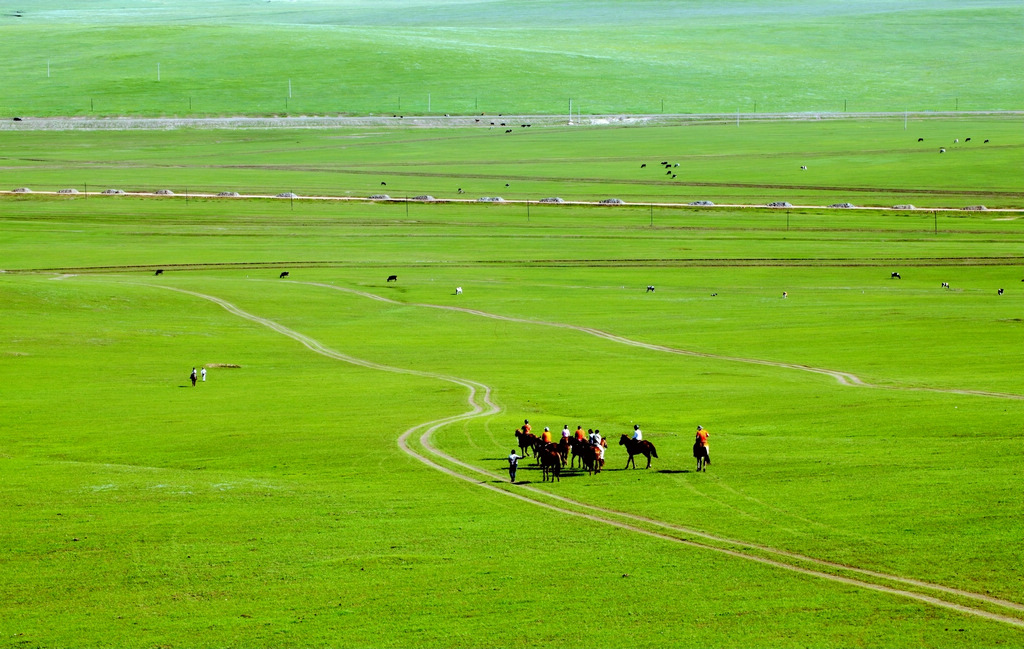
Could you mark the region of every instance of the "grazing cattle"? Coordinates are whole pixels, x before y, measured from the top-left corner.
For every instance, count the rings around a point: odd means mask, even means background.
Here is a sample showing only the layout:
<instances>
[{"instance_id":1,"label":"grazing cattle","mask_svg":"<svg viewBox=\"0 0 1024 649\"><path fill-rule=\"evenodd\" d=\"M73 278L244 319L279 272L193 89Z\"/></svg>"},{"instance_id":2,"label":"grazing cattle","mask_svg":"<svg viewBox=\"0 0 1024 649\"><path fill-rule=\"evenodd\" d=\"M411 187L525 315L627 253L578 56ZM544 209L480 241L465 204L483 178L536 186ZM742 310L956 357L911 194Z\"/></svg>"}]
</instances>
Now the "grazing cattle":
<instances>
[{"instance_id":1,"label":"grazing cattle","mask_svg":"<svg viewBox=\"0 0 1024 649\"><path fill-rule=\"evenodd\" d=\"M507 182L505 185L506 188L510 186Z\"/></svg>"},{"instance_id":2,"label":"grazing cattle","mask_svg":"<svg viewBox=\"0 0 1024 649\"><path fill-rule=\"evenodd\" d=\"M397 280L397 275L389 275L387 278L386 282L398 281Z\"/></svg>"},{"instance_id":3,"label":"grazing cattle","mask_svg":"<svg viewBox=\"0 0 1024 649\"><path fill-rule=\"evenodd\" d=\"M782 296L784 299L788 298L788 292L784 291L782 294Z\"/></svg>"},{"instance_id":4,"label":"grazing cattle","mask_svg":"<svg viewBox=\"0 0 1024 649\"><path fill-rule=\"evenodd\" d=\"M646 163L642 163L644 164L641 164L641 168L646 168Z\"/></svg>"},{"instance_id":5,"label":"grazing cattle","mask_svg":"<svg viewBox=\"0 0 1024 649\"><path fill-rule=\"evenodd\" d=\"M989 139L985 139L984 142L985 143L989 143Z\"/></svg>"},{"instance_id":6,"label":"grazing cattle","mask_svg":"<svg viewBox=\"0 0 1024 649\"><path fill-rule=\"evenodd\" d=\"M279 278L284 278L289 276L289 272L288 271L284 271L280 273Z\"/></svg>"},{"instance_id":7,"label":"grazing cattle","mask_svg":"<svg viewBox=\"0 0 1024 649\"><path fill-rule=\"evenodd\" d=\"M670 175L672 174L671 170L667 170L669 171L666 171L666 175Z\"/></svg>"},{"instance_id":8,"label":"grazing cattle","mask_svg":"<svg viewBox=\"0 0 1024 649\"><path fill-rule=\"evenodd\" d=\"M892 272L890 277L892 278L890 279L901 279L901 276L899 272Z\"/></svg>"},{"instance_id":9,"label":"grazing cattle","mask_svg":"<svg viewBox=\"0 0 1024 649\"><path fill-rule=\"evenodd\" d=\"M713 297L718 296L718 295L717 291L716 293L712 293L711 296Z\"/></svg>"},{"instance_id":10,"label":"grazing cattle","mask_svg":"<svg viewBox=\"0 0 1024 649\"><path fill-rule=\"evenodd\" d=\"M464 194L464 190L460 187L457 191L458 194Z\"/></svg>"},{"instance_id":11,"label":"grazing cattle","mask_svg":"<svg viewBox=\"0 0 1024 649\"><path fill-rule=\"evenodd\" d=\"M22 121L22 118L18 117L14 117L13 120L13 121L18 122Z\"/></svg>"},{"instance_id":12,"label":"grazing cattle","mask_svg":"<svg viewBox=\"0 0 1024 649\"><path fill-rule=\"evenodd\" d=\"M455 295L462 295L463 291L462 287L456 287L455 291Z\"/></svg>"},{"instance_id":13,"label":"grazing cattle","mask_svg":"<svg viewBox=\"0 0 1024 649\"><path fill-rule=\"evenodd\" d=\"M676 163L672 166L674 167L678 167L681 165L678 163Z\"/></svg>"},{"instance_id":14,"label":"grazing cattle","mask_svg":"<svg viewBox=\"0 0 1024 649\"><path fill-rule=\"evenodd\" d=\"M917 141L919 142L923 142L924 140L924 138L923 137L919 137Z\"/></svg>"},{"instance_id":15,"label":"grazing cattle","mask_svg":"<svg viewBox=\"0 0 1024 649\"><path fill-rule=\"evenodd\" d=\"M158 276L163 274L163 269L157 269L155 272L155 276Z\"/></svg>"},{"instance_id":16,"label":"grazing cattle","mask_svg":"<svg viewBox=\"0 0 1024 649\"><path fill-rule=\"evenodd\" d=\"M506 133L511 133L513 132L512 129L506 129L505 133L508 134Z\"/></svg>"},{"instance_id":17,"label":"grazing cattle","mask_svg":"<svg viewBox=\"0 0 1024 649\"><path fill-rule=\"evenodd\" d=\"M945 153L946 151L946 149L944 148L940 148L940 153Z\"/></svg>"},{"instance_id":18,"label":"grazing cattle","mask_svg":"<svg viewBox=\"0 0 1024 649\"><path fill-rule=\"evenodd\" d=\"M505 127L506 125L506 123L501 123L500 126Z\"/></svg>"},{"instance_id":19,"label":"grazing cattle","mask_svg":"<svg viewBox=\"0 0 1024 649\"><path fill-rule=\"evenodd\" d=\"M645 292L655 292L655 287L652 285L648 285Z\"/></svg>"},{"instance_id":20,"label":"grazing cattle","mask_svg":"<svg viewBox=\"0 0 1024 649\"><path fill-rule=\"evenodd\" d=\"M807 166L802 165L800 168L802 169L800 170L807 170Z\"/></svg>"},{"instance_id":21,"label":"grazing cattle","mask_svg":"<svg viewBox=\"0 0 1024 649\"><path fill-rule=\"evenodd\" d=\"M997 295L1003 295L1004 291L1005 290L1001 288L997 290Z\"/></svg>"},{"instance_id":22,"label":"grazing cattle","mask_svg":"<svg viewBox=\"0 0 1024 649\"><path fill-rule=\"evenodd\" d=\"M969 137L967 138L965 138L965 142L970 142L971 140L971 138Z\"/></svg>"},{"instance_id":23,"label":"grazing cattle","mask_svg":"<svg viewBox=\"0 0 1024 649\"><path fill-rule=\"evenodd\" d=\"M656 450L653 444L646 440L634 440L624 434L620 437L619 446L625 446L629 457L628 457L625 469L632 463L635 470L635 463L634 456L640 454L644 455L648 460L646 468L650 469L651 461L651 457L658 458Z\"/></svg>"},{"instance_id":24,"label":"grazing cattle","mask_svg":"<svg viewBox=\"0 0 1024 649\"><path fill-rule=\"evenodd\" d=\"M673 179L677 177L676 174L672 174L671 178Z\"/></svg>"},{"instance_id":25,"label":"grazing cattle","mask_svg":"<svg viewBox=\"0 0 1024 649\"><path fill-rule=\"evenodd\" d=\"M954 143L959 143L959 139L957 137L954 141Z\"/></svg>"},{"instance_id":26,"label":"grazing cattle","mask_svg":"<svg viewBox=\"0 0 1024 649\"><path fill-rule=\"evenodd\" d=\"M942 282L942 284L941 284L943 288L949 289L950 287L948 282Z\"/></svg>"},{"instance_id":27,"label":"grazing cattle","mask_svg":"<svg viewBox=\"0 0 1024 649\"><path fill-rule=\"evenodd\" d=\"M386 186L387 184L387 183L383 181L379 184L381 184L381 186Z\"/></svg>"}]
</instances>

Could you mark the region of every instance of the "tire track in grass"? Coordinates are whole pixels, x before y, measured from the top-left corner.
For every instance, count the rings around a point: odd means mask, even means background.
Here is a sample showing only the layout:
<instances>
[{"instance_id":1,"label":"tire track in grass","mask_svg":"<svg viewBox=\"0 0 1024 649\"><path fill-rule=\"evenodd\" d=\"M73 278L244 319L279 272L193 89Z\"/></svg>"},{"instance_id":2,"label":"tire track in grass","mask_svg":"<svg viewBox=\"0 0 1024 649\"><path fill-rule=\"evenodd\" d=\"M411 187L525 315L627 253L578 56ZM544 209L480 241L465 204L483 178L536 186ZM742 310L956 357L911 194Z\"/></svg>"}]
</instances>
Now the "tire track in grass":
<instances>
[{"instance_id":1,"label":"tire track in grass","mask_svg":"<svg viewBox=\"0 0 1024 649\"><path fill-rule=\"evenodd\" d=\"M408 455L433 469L496 493L562 514L577 517L654 538L701 549L859 588L903 597L965 614L1024 628L1024 619L969 606L930 595L799 565L803 563L915 587L932 592L978 601L1024 613L1024 605L1014 602L931 583L843 565L761 545L721 537L650 518L586 504L527 485L518 485L513 492L508 486L498 487L494 483L504 483L500 476L452 457L433 446L431 436L439 429L452 423L491 416L501 412L502 408L492 401L492 388L477 381L430 372L392 366L354 357L329 348L312 338L271 320L247 312L220 298L175 287L158 287L213 302L234 315L266 327L298 342L317 354L365 368L450 382L467 388L468 411L416 425L405 431L397 440L398 447ZM419 443L433 458L420 453L409 444L409 438L419 431ZM441 460L470 472L463 474L435 460ZM656 531L640 525L654 526L666 531ZM682 538L670 532L700 539ZM755 552L772 555L770 559ZM484 476L483 481L472 474ZM715 543L733 547L721 547Z\"/></svg>"},{"instance_id":2,"label":"tire track in grass","mask_svg":"<svg viewBox=\"0 0 1024 649\"><path fill-rule=\"evenodd\" d=\"M1024 395L976 390L905 386L884 386L867 383L852 373L800 364L724 355L682 349L651 343L647 343L607 332L596 328L495 314L479 310L461 307L423 303L407 303L364 291L317 282L291 282L331 289L356 295L390 304L406 307L411 306L459 312L486 318L515 323L564 329L576 331L621 344L665 353L717 360L766 366L820 374L832 377L842 386L907 391L920 391L989 397L1024 401Z\"/></svg>"}]
</instances>

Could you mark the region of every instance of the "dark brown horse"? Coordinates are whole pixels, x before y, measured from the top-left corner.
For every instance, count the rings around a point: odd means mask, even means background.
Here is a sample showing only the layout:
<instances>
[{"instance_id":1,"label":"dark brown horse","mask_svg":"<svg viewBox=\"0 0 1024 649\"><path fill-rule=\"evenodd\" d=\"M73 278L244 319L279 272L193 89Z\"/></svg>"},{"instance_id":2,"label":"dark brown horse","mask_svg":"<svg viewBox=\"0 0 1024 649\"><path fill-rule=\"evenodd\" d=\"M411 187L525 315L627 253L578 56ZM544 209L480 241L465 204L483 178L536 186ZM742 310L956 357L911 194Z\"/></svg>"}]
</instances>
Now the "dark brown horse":
<instances>
[{"instance_id":1,"label":"dark brown horse","mask_svg":"<svg viewBox=\"0 0 1024 649\"><path fill-rule=\"evenodd\" d=\"M542 469L542 482L548 480L549 474L554 482L556 480L560 481L560 475L562 464L562 459L560 454L555 450L554 445L550 444L537 451L537 457L539 458Z\"/></svg>"},{"instance_id":2,"label":"dark brown horse","mask_svg":"<svg viewBox=\"0 0 1024 649\"><path fill-rule=\"evenodd\" d=\"M708 448L703 445L699 437L697 437L693 446L693 454L697 461L697 466L696 471L699 472L703 471L706 472L706 465L710 463Z\"/></svg>"},{"instance_id":3,"label":"dark brown horse","mask_svg":"<svg viewBox=\"0 0 1024 649\"><path fill-rule=\"evenodd\" d=\"M625 446L629 456L625 468L629 467L632 462L634 470L636 468L634 456L640 454L644 455L647 459L647 466L644 468L650 468L651 462L651 457L658 458L656 450L653 444L646 440L634 440L624 434L620 436L619 446Z\"/></svg>"},{"instance_id":4,"label":"dark brown horse","mask_svg":"<svg viewBox=\"0 0 1024 649\"><path fill-rule=\"evenodd\" d=\"M515 433L519 447L523 457L529 456L529 450L534 448L539 441L539 438L531 433L525 432L518 428Z\"/></svg>"}]
</instances>

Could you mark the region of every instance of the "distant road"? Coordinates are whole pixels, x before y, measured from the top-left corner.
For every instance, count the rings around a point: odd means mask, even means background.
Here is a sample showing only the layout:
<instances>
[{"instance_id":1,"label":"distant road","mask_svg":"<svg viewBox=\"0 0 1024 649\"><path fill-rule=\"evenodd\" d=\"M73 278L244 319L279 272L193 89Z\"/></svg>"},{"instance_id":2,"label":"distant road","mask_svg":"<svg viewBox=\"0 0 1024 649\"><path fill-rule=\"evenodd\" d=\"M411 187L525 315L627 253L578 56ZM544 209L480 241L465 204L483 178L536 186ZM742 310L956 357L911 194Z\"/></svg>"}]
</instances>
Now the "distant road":
<instances>
[{"instance_id":1,"label":"distant road","mask_svg":"<svg viewBox=\"0 0 1024 649\"><path fill-rule=\"evenodd\" d=\"M369 116L278 116L256 117L162 117L156 118L134 117L36 117L22 116L16 122L13 116L0 120L0 131L133 130L170 130L182 128L205 129L266 129L299 128L318 129L372 127L445 128L469 127L494 128L523 128L524 124L532 126L640 126L644 125L659 126L689 123L726 123L730 122L831 120L942 119L969 117L988 117L999 118L1024 116L1024 111L996 111L905 112L818 112L703 114L618 114L577 116L559 115L492 115L418 116L385 115Z\"/></svg>"}]
</instances>

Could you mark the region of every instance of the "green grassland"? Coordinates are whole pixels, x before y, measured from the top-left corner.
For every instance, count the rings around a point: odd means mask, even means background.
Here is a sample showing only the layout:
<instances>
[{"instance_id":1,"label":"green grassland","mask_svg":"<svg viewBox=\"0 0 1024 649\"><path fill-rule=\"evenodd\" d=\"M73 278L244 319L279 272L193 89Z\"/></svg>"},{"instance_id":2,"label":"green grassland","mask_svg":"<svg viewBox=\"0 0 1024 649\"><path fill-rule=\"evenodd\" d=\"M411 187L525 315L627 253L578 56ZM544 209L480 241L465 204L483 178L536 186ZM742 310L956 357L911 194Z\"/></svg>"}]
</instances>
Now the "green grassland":
<instances>
[{"instance_id":1,"label":"green grassland","mask_svg":"<svg viewBox=\"0 0 1024 649\"><path fill-rule=\"evenodd\" d=\"M34 194L0 194L0 646L563 647L972 647L1024 647L1024 504L1021 499L1024 336L1024 133L1015 114L939 119L927 111L1021 109L1024 97L1024 13L1019 2L601 1L318 2L40 0L0 9L1 115L44 116L488 113L474 126L284 129L45 132L7 121L0 131L0 191L28 186ZM551 484L525 459L515 486L504 475L513 429L527 418L541 428L598 427L610 442L603 473L570 471ZM755 117L652 127L490 126L491 115L565 113L570 97L583 114L925 111L905 117L770 122ZM627 455L616 442L636 422L659 451L651 469L623 469ZM697 423L711 430L712 466L694 473L690 443ZM219 191L361 200L217 199ZM437 196L439 202L365 201L377 193ZM538 204L551 195L571 201L626 200L623 206ZM95 195L108 187L139 193L171 188L177 197ZM208 367L208 381L191 387L191 367ZM822 209L841 201L884 209Z\"/></svg>"},{"instance_id":2,"label":"green grassland","mask_svg":"<svg viewBox=\"0 0 1024 649\"><path fill-rule=\"evenodd\" d=\"M0 17L3 95L0 114L20 115L425 114L567 113L570 98L582 113L707 113L815 111L990 110L1024 108L1023 8L1012 0L911 3L890 0L792 1L739 0L719 3L621 0L554 2L507 0L484 2L244 2L135 2L129 6L104 0L78 3L38 1L24 7L7 6Z\"/></svg>"},{"instance_id":3,"label":"green grassland","mask_svg":"<svg viewBox=\"0 0 1024 649\"><path fill-rule=\"evenodd\" d=\"M942 213L936 234L931 213L794 210L789 230L779 210L551 206L426 204L387 203L36 196L3 198L0 361L6 382L0 409L0 549L0 634L11 646L567 646L1022 646L1020 627L655 538L514 500L431 469L400 451L395 439L414 426L466 411L466 389L436 378L398 374L341 362L180 289L217 297L359 360L476 381L492 387L501 413L444 425L432 440L442 451L492 474L482 482L518 494L534 489L708 533L843 564L1018 601L1021 590L1021 398L1021 321L1024 231L1015 213ZM181 182L254 189L275 180L291 145L312 156L332 133L216 132L217 146L189 133L111 134L20 134L4 179L47 178L57 186L101 155L112 160L104 180L150 188ZM514 427L526 417L536 425L597 427L611 439L606 471L594 477L572 472L551 486L524 460L518 487L500 481ZM478 159L477 141L458 132L432 134L408 156L424 166ZM622 470L626 456L614 441L638 421L660 452L651 470ZM580 152L621 146L624 169L654 156L610 131L578 131ZM362 162L385 171L407 133L374 135ZM691 433L698 422L711 429L713 466L705 475L692 472ZM595 328L635 341L710 355L700 358L635 347L551 324ZM750 359L852 372L870 387L843 386L827 375L736 360ZM1020 182L1003 174L961 175L965 194ZM294 173L309 190L328 189L318 168ZM583 196L570 180L545 180L537 188ZM209 381L193 389L186 378L192 365L210 366ZM203 169L181 170L172 155L210 161ZM229 162L244 157L257 166L238 177ZM522 322L422 306L464 307ZM25 160L48 148L59 165ZM339 289L356 289L394 300L385 303Z\"/></svg>"},{"instance_id":4,"label":"green grassland","mask_svg":"<svg viewBox=\"0 0 1024 649\"><path fill-rule=\"evenodd\" d=\"M487 123L461 128L418 128L257 130L85 131L0 131L0 188L28 187L36 191L54 191L68 187L96 191L108 188L148 192L163 188L183 193L232 191L268 195L291 191L303 195L364 197L381 193L397 198L426 194L441 198L475 198L486 196L535 201L552 196L585 202L614 197L630 202L684 203L702 199L722 203L762 204L780 199L798 205L826 205L843 202L886 207L907 203L922 207L1021 207L1024 203L1024 184L1016 171L1024 167L1024 133L1017 118L863 120L729 123L650 127L518 127L510 134ZM872 217L836 215L836 219ZM659 163L679 164L666 170Z\"/></svg>"}]
</instances>

